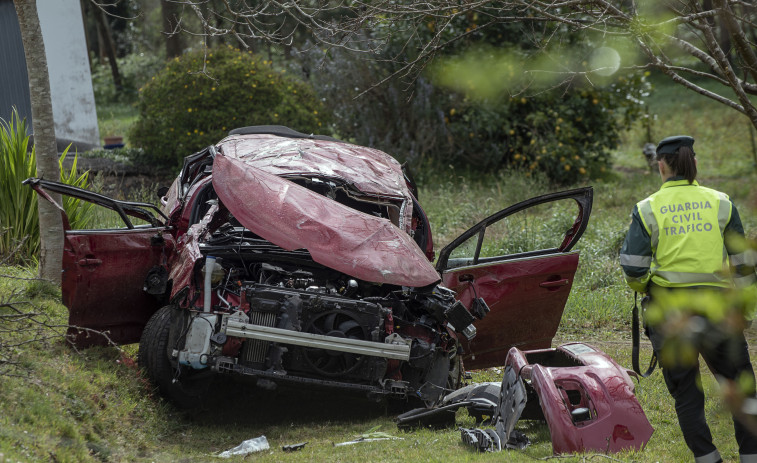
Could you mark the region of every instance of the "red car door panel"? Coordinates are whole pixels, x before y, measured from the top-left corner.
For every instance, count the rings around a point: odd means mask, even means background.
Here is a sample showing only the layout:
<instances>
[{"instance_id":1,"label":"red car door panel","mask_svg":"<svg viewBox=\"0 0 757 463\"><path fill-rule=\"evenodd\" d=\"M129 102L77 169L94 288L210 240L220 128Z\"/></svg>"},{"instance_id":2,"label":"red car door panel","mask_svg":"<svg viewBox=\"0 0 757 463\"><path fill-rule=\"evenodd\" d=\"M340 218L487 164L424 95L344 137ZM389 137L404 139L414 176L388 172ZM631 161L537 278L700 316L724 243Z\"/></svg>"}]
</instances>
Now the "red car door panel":
<instances>
[{"instance_id":1,"label":"red car door panel","mask_svg":"<svg viewBox=\"0 0 757 463\"><path fill-rule=\"evenodd\" d=\"M131 230L66 231L63 262L62 294L64 303L69 309L69 324L72 328L68 331L73 335L77 346L108 343L106 339L87 330L78 330L72 327L80 327L105 332L110 340L119 344L138 342L143 328L149 318L160 307L160 300L143 290L148 271L165 263L165 243L172 241L172 237L161 228Z\"/></svg>"},{"instance_id":2,"label":"red car door panel","mask_svg":"<svg viewBox=\"0 0 757 463\"><path fill-rule=\"evenodd\" d=\"M443 284L456 292L459 300L469 308L473 299L479 297L485 300L491 311L483 319L474 323L478 334L470 341L463 341L466 368L477 369L504 365L509 348L515 346L523 350L549 347L559 325L578 265L579 253L571 250L585 230L591 210L593 193L590 187L536 197L512 206L488 217L455 240L441 251L437 267L443 278Z\"/></svg>"},{"instance_id":3,"label":"red car door panel","mask_svg":"<svg viewBox=\"0 0 757 463\"><path fill-rule=\"evenodd\" d=\"M477 336L465 345L465 367L475 369L503 365L509 348L513 346L526 350L550 347L550 343L556 332L570 291L578 260L578 253L574 252L563 255L534 257L459 269L444 274L443 284L458 293L458 297L468 308L474 296L481 297L489 304L490 312L482 321L476 322ZM558 287L544 287L545 283L560 282ZM458 281L463 274L463 281Z\"/></svg>"},{"instance_id":4,"label":"red car door panel","mask_svg":"<svg viewBox=\"0 0 757 463\"><path fill-rule=\"evenodd\" d=\"M160 280L161 272L175 246L174 238L167 230L165 217L158 208L150 204L115 200L99 194L60 183L28 178L26 182L39 193L39 197L57 204L47 192L52 192L78 199L108 210L118 227L92 230L71 230L67 217L61 208L64 225L64 246L62 264L62 299L69 311L69 334L78 346L133 343L138 342L143 328L149 318L160 306L160 299L145 291L147 276L152 273Z\"/></svg>"}]
</instances>

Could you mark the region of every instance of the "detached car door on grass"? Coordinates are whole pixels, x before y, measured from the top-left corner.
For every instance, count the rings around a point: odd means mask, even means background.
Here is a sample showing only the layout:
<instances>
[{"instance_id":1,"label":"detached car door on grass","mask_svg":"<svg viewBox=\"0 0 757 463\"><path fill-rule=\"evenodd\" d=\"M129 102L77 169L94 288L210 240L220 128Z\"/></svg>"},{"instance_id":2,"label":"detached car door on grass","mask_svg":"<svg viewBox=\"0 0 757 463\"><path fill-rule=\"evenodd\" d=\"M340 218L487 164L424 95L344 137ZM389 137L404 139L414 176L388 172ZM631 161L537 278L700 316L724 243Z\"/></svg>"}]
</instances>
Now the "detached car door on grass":
<instances>
[{"instance_id":1,"label":"detached car door on grass","mask_svg":"<svg viewBox=\"0 0 757 463\"><path fill-rule=\"evenodd\" d=\"M94 229L72 229L65 214L61 209L64 222L64 250L62 268L62 301L69 309L69 332L77 346L104 345L110 341L121 344L138 342L145 324L161 304L160 300L150 294L163 294L167 280L165 263L174 247L174 238L166 230L166 219L156 207L149 204L115 200L89 191L59 183L30 178L26 182L39 193L40 200L52 200L46 192L53 192L88 203ZM91 330L106 332L107 338L90 331ZM79 330L74 327L86 327L90 330Z\"/></svg>"},{"instance_id":2,"label":"detached car door on grass","mask_svg":"<svg viewBox=\"0 0 757 463\"><path fill-rule=\"evenodd\" d=\"M466 369L479 369L504 365L509 348L515 346L522 350L548 348L556 332L571 289L579 258L578 252L572 250L586 228L591 211L593 191L590 187L539 196L509 207L488 217L460 236L442 250L437 265L437 270L442 274L443 285L455 291L459 299L469 308L475 298L484 298L491 311L482 321L475 323L478 335L469 342L463 340Z\"/></svg>"}]
</instances>

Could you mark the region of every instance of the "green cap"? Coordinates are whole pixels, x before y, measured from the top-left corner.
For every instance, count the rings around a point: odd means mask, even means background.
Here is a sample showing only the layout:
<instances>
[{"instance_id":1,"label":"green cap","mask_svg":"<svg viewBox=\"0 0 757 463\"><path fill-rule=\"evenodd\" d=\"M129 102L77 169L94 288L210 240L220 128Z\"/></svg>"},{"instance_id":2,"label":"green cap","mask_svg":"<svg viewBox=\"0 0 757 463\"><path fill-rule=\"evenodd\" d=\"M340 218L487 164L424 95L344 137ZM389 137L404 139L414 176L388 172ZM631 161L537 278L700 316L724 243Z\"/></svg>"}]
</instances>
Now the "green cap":
<instances>
[{"instance_id":1,"label":"green cap","mask_svg":"<svg viewBox=\"0 0 757 463\"><path fill-rule=\"evenodd\" d=\"M672 136L666 138L659 142L657 147L656 152L658 156L662 154L672 154L676 152L680 147L687 147L691 148L693 153L693 145L695 141L693 137L687 136Z\"/></svg>"}]
</instances>

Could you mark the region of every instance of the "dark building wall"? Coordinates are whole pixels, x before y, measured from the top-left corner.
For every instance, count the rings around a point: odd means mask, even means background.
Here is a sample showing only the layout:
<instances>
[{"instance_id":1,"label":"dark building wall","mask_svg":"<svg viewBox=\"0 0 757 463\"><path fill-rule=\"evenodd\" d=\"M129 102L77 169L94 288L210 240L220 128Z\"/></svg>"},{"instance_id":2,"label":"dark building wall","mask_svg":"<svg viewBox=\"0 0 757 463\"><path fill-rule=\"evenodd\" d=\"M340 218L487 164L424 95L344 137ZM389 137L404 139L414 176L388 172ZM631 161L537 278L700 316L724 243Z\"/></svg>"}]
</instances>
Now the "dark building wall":
<instances>
[{"instance_id":1,"label":"dark building wall","mask_svg":"<svg viewBox=\"0 0 757 463\"><path fill-rule=\"evenodd\" d=\"M26 118L27 122L28 132L31 133L31 110L28 77L22 40L15 10L12 0L0 0L0 117L6 121L10 121L13 106L17 108L20 118Z\"/></svg>"}]
</instances>

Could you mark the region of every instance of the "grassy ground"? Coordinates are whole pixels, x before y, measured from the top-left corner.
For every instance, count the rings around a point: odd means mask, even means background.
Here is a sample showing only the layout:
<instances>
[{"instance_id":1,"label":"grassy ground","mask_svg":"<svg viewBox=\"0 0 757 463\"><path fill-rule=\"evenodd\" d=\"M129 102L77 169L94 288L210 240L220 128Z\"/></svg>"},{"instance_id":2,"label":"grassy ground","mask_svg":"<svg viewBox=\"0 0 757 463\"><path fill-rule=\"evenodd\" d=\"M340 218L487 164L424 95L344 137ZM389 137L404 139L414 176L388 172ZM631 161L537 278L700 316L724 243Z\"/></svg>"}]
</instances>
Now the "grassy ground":
<instances>
[{"instance_id":1,"label":"grassy ground","mask_svg":"<svg viewBox=\"0 0 757 463\"><path fill-rule=\"evenodd\" d=\"M402 432L396 428L384 404L312 391L265 392L239 384L219 385L217 399L190 412L180 412L159 398L135 367L136 347L90 349L78 352L65 345L58 336L20 345L33 334L60 333L68 315L57 291L28 278L32 276L28 269L0 268L0 462L33 461L208 461L214 453L234 447L244 440L265 434L272 450L245 457L244 461L527 461L552 457L548 428L542 424L521 421L517 426L534 442L528 449L497 454L476 454L462 444L458 430ZM616 258L633 203L659 188L659 178L646 169L640 147L647 138L643 129L635 128L627 134L623 145L615 152L616 178L594 183L595 203L590 225L580 244L581 264L554 344L582 339L604 350L623 366L630 367L630 310L633 294L624 286ZM694 100L674 87L657 88L649 102L650 112L658 115L652 133L656 140L668 135L685 133L695 136L702 183L732 194L752 238L757 236L755 178L747 120L705 100ZM558 188L539 181L506 174L474 180L451 172L441 173L421 186L420 198L432 220L437 249L478 220L510 204ZM690 456L681 438L670 397L658 372L637 384L637 397L656 431L645 451L610 455L583 455L567 457L565 461L690 461ZM728 462L737 459L731 423L711 375L705 373L704 386L709 398L707 413L719 449ZM375 429L401 438L347 446L333 446ZM494 370L474 373L474 380L501 380L501 372ZM283 453L282 445L308 442L301 452ZM9 302L14 308L36 314L33 319L15 317ZM473 420L460 411L457 424L472 427ZM649 346L645 344L641 357L649 358Z\"/></svg>"}]
</instances>

